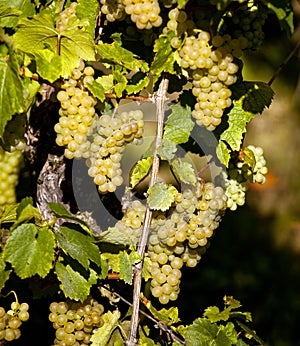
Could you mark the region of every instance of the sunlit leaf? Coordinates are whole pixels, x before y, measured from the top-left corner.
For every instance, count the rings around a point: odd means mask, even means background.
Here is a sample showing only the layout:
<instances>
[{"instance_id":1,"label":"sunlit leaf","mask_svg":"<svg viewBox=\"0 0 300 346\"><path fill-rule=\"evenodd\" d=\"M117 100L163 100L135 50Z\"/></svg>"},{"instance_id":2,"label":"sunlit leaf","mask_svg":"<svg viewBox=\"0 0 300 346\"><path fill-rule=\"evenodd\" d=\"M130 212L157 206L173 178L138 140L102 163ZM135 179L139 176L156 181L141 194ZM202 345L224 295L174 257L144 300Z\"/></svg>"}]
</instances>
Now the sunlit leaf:
<instances>
[{"instance_id":1,"label":"sunlit leaf","mask_svg":"<svg viewBox=\"0 0 300 346\"><path fill-rule=\"evenodd\" d=\"M4 251L4 257L7 262L10 262L17 275L22 278L27 278L37 274L42 278L47 275L52 267L52 263L54 256L55 241L52 231L47 228L38 229L35 224L22 224L12 232L12 234L8 237Z\"/></svg>"}]
</instances>

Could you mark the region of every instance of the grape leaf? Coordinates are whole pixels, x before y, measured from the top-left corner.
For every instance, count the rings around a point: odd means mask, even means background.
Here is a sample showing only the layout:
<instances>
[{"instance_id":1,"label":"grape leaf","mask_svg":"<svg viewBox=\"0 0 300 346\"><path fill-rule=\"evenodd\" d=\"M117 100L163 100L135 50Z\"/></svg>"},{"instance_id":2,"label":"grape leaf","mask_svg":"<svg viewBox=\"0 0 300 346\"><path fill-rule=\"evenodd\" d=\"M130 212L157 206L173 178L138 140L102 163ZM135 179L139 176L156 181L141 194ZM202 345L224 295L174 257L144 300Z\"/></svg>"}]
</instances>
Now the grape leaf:
<instances>
[{"instance_id":1,"label":"grape leaf","mask_svg":"<svg viewBox=\"0 0 300 346\"><path fill-rule=\"evenodd\" d=\"M222 311L220 311L218 307L214 306L209 306L211 307L206 308L204 313L203 316L209 319L209 321L213 323L215 322L222 321L220 320L226 321L229 319L230 313L231 308L227 308Z\"/></svg>"},{"instance_id":2,"label":"grape leaf","mask_svg":"<svg viewBox=\"0 0 300 346\"><path fill-rule=\"evenodd\" d=\"M222 163L228 166L229 158L231 150L236 151L240 150L241 145L242 141L243 135L246 131L246 126L251 119L255 117L255 114L244 110L242 104L242 99L237 101L233 101L233 107L228 115L228 121L229 127L221 134L219 143L217 149L217 155L221 163ZM226 142L230 148L224 143L221 145L222 141Z\"/></svg>"},{"instance_id":3,"label":"grape leaf","mask_svg":"<svg viewBox=\"0 0 300 346\"><path fill-rule=\"evenodd\" d=\"M56 245L52 231L47 228L42 228L38 229L36 225L31 223L29 224L22 224L12 232L7 241L4 251L4 257L7 262L10 262L16 273L21 278L27 278L37 274L43 278L47 275L52 267L52 262L54 258L54 249Z\"/></svg>"},{"instance_id":4,"label":"grape leaf","mask_svg":"<svg viewBox=\"0 0 300 346\"><path fill-rule=\"evenodd\" d=\"M220 162L224 164L227 168L229 163L230 157L230 153L231 151L226 144L226 143L221 140L220 140L217 146L216 150L216 154Z\"/></svg>"},{"instance_id":5,"label":"grape leaf","mask_svg":"<svg viewBox=\"0 0 300 346\"><path fill-rule=\"evenodd\" d=\"M145 73L137 72L130 80L130 85L129 82L126 86L126 90L128 94L138 93L149 85L150 80L149 76L144 74Z\"/></svg>"},{"instance_id":6,"label":"grape leaf","mask_svg":"<svg viewBox=\"0 0 300 346\"><path fill-rule=\"evenodd\" d=\"M285 30L289 36L290 35L294 32L294 19L293 8L291 2L279 0L268 0L266 5L275 13L279 21L281 28Z\"/></svg>"},{"instance_id":7,"label":"grape leaf","mask_svg":"<svg viewBox=\"0 0 300 346\"><path fill-rule=\"evenodd\" d=\"M180 161L176 159L172 161L171 166L175 174L178 179L185 183L191 184L195 184L197 180L196 175L196 173L191 163L183 161Z\"/></svg>"},{"instance_id":8,"label":"grape leaf","mask_svg":"<svg viewBox=\"0 0 300 346\"><path fill-rule=\"evenodd\" d=\"M178 7L179 9L183 9L188 2L188 0L178 0Z\"/></svg>"},{"instance_id":9,"label":"grape leaf","mask_svg":"<svg viewBox=\"0 0 300 346\"><path fill-rule=\"evenodd\" d=\"M150 311L154 318L158 319L160 321L164 322L169 326L175 323L181 322L178 314L178 308L176 307L172 307L168 309L164 308L160 309L162 310L157 310L152 304L150 300L147 300L147 303L145 304L148 310Z\"/></svg>"},{"instance_id":10,"label":"grape leaf","mask_svg":"<svg viewBox=\"0 0 300 346\"><path fill-rule=\"evenodd\" d=\"M165 123L164 129L164 133L163 138L172 141L177 144L186 143L188 140L191 132L194 126L194 123L191 118L191 111L189 106L183 107L179 104L171 106L172 113L168 117Z\"/></svg>"},{"instance_id":11,"label":"grape leaf","mask_svg":"<svg viewBox=\"0 0 300 346\"><path fill-rule=\"evenodd\" d=\"M57 261L55 267L55 271L58 278L61 283L60 286L64 293L66 297L78 301L79 299L82 303L86 299L90 292L90 288L97 282L97 276L96 272L90 269L90 275L87 281L80 273L76 271L69 265L66 266L59 261Z\"/></svg>"},{"instance_id":12,"label":"grape leaf","mask_svg":"<svg viewBox=\"0 0 300 346\"><path fill-rule=\"evenodd\" d=\"M152 265L152 263L151 259L147 256L145 256L143 261L142 276L145 281L149 281L147 280L152 279L151 269Z\"/></svg>"},{"instance_id":13,"label":"grape leaf","mask_svg":"<svg viewBox=\"0 0 300 346\"><path fill-rule=\"evenodd\" d=\"M103 325L95 331L91 338L91 342L92 342L91 346L106 346L110 338L112 333L117 326L119 320L121 316L119 310L114 310L113 312L109 311L108 312L103 314L102 317L103 321Z\"/></svg>"},{"instance_id":14,"label":"grape leaf","mask_svg":"<svg viewBox=\"0 0 300 346\"><path fill-rule=\"evenodd\" d=\"M33 15L35 12L35 8L34 4L30 1L22 0L0 0L0 6L6 8L10 11L12 11L10 16L4 16L6 17L0 19L0 26L3 27L13 28L17 25L19 17L25 17Z\"/></svg>"},{"instance_id":15,"label":"grape leaf","mask_svg":"<svg viewBox=\"0 0 300 346\"><path fill-rule=\"evenodd\" d=\"M60 218L72 220L82 225L84 229L88 231L89 234L91 234L90 230L88 229L89 225L83 220L75 216L68 211L62 204L54 202L49 202L47 203L49 208L55 215L55 216Z\"/></svg>"},{"instance_id":16,"label":"grape leaf","mask_svg":"<svg viewBox=\"0 0 300 346\"><path fill-rule=\"evenodd\" d=\"M16 209L17 210L18 205L16 204L6 204L2 207L0 207L0 225L3 223L15 222L17 215Z\"/></svg>"},{"instance_id":17,"label":"grape leaf","mask_svg":"<svg viewBox=\"0 0 300 346\"><path fill-rule=\"evenodd\" d=\"M19 10L11 7L7 7L0 4L0 19L2 19L6 17L14 16L18 16L23 12Z\"/></svg>"},{"instance_id":18,"label":"grape leaf","mask_svg":"<svg viewBox=\"0 0 300 346\"><path fill-rule=\"evenodd\" d=\"M15 222L11 228L12 230L19 226L21 224L25 222L27 222L34 218L37 221L42 221L42 217L39 211L36 207L33 206L33 201L32 197L24 197L18 205L16 211L16 216L17 218Z\"/></svg>"},{"instance_id":19,"label":"grape leaf","mask_svg":"<svg viewBox=\"0 0 300 346\"><path fill-rule=\"evenodd\" d=\"M223 332L230 341L231 343L231 345L236 345L238 337L237 333L235 329L235 325L231 322L229 322L225 325L220 325L219 327L219 331Z\"/></svg>"},{"instance_id":20,"label":"grape leaf","mask_svg":"<svg viewBox=\"0 0 300 346\"><path fill-rule=\"evenodd\" d=\"M223 299L224 300L224 304L227 305L231 306L232 309L235 309L241 307L241 304L239 300L235 299L231 296L229 296L225 295Z\"/></svg>"},{"instance_id":21,"label":"grape leaf","mask_svg":"<svg viewBox=\"0 0 300 346\"><path fill-rule=\"evenodd\" d=\"M85 83L85 85L90 92L91 92L94 97L99 99L100 101L104 101L105 99L105 94L106 92L110 92L112 91L113 83L113 79L112 75L108 75L110 76L105 76L97 78L97 79L92 81L92 83ZM107 87L107 82L110 81L111 79L111 85L110 83ZM102 83L103 79L105 81L104 86Z\"/></svg>"},{"instance_id":22,"label":"grape leaf","mask_svg":"<svg viewBox=\"0 0 300 346\"><path fill-rule=\"evenodd\" d=\"M99 43L96 47L97 51L100 55L103 60L122 66L129 70L138 72L137 71L141 70L142 72L146 72L149 70L148 65L144 62L142 62L137 59L135 54L128 50L122 47L119 41L115 40L112 44L104 43Z\"/></svg>"},{"instance_id":23,"label":"grape leaf","mask_svg":"<svg viewBox=\"0 0 300 346\"><path fill-rule=\"evenodd\" d=\"M112 271L115 272L119 273L120 269L119 255L118 254L108 253L101 253L101 260L102 260L107 262L109 267L111 267Z\"/></svg>"},{"instance_id":24,"label":"grape leaf","mask_svg":"<svg viewBox=\"0 0 300 346\"><path fill-rule=\"evenodd\" d=\"M107 243L111 243L117 245L130 245L130 239L122 232L116 227L110 227L105 231L101 232L98 238L97 237L97 241Z\"/></svg>"},{"instance_id":25,"label":"grape leaf","mask_svg":"<svg viewBox=\"0 0 300 346\"><path fill-rule=\"evenodd\" d=\"M144 178L147 176L152 166L153 161L153 157L150 157L149 155L149 157L139 160L133 168L132 168L130 176L130 186L133 188Z\"/></svg>"},{"instance_id":26,"label":"grape leaf","mask_svg":"<svg viewBox=\"0 0 300 346\"><path fill-rule=\"evenodd\" d=\"M121 97L124 90L125 90L127 83L127 78L123 75L119 69L114 68L113 70L113 74L114 82L116 82L114 86L114 89L117 97Z\"/></svg>"},{"instance_id":27,"label":"grape leaf","mask_svg":"<svg viewBox=\"0 0 300 346\"><path fill-rule=\"evenodd\" d=\"M147 190L148 196L148 201L149 207L153 210L158 210L165 211L169 209L174 201L175 201L175 198L178 193L177 189L172 185L168 185L162 182L158 182L160 183L156 183L151 187Z\"/></svg>"},{"instance_id":28,"label":"grape leaf","mask_svg":"<svg viewBox=\"0 0 300 346\"><path fill-rule=\"evenodd\" d=\"M9 50L9 56L0 56L0 137L3 135L6 124L12 117L15 114L23 112L25 108L22 83L19 77L19 67L15 56L13 52Z\"/></svg>"},{"instance_id":29,"label":"grape leaf","mask_svg":"<svg viewBox=\"0 0 300 346\"><path fill-rule=\"evenodd\" d=\"M240 99L242 107L245 112L249 112L254 114L261 113L265 108L270 106L274 95L274 91L272 89L267 83L261 82L244 81L234 85L232 87L233 94L235 99Z\"/></svg>"},{"instance_id":30,"label":"grape leaf","mask_svg":"<svg viewBox=\"0 0 300 346\"><path fill-rule=\"evenodd\" d=\"M52 83L53 82L57 79L61 72L62 68L62 61L61 56L56 55L55 53L48 49L43 49L43 50L35 52L36 64L37 72L43 79L47 80Z\"/></svg>"},{"instance_id":31,"label":"grape leaf","mask_svg":"<svg viewBox=\"0 0 300 346\"><path fill-rule=\"evenodd\" d=\"M10 274L12 271L13 270L5 270L5 264L4 260L0 257L0 292L4 287L6 282L9 278Z\"/></svg>"},{"instance_id":32,"label":"grape leaf","mask_svg":"<svg viewBox=\"0 0 300 346\"><path fill-rule=\"evenodd\" d=\"M126 283L131 285L132 284L133 270L132 264L130 263L128 254L125 252L121 252L119 253L120 269L120 279L121 279Z\"/></svg>"},{"instance_id":33,"label":"grape leaf","mask_svg":"<svg viewBox=\"0 0 300 346\"><path fill-rule=\"evenodd\" d=\"M85 269L88 269L91 261L95 263L99 266L101 265L100 258L100 253L98 247L93 243L94 239L91 237L73 229L69 228L65 226L61 226L60 231L55 234L57 240L63 251L68 254L73 258L77 260Z\"/></svg>"},{"instance_id":34,"label":"grape leaf","mask_svg":"<svg viewBox=\"0 0 300 346\"><path fill-rule=\"evenodd\" d=\"M143 328L142 329L139 325L139 339L138 341L140 346L156 346L160 345L156 343L155 342L152 338L149 337L150 331L149 333L149 328L146 327L148 326L143 326Z\"/></svg>"},{"instance_id":35,"label":"grape leaf","mask_svg":"<svg viewBox=\"0 0 300 346\"><path fill-rule=\"evenodd\" d=\"M230 338L221 330L219 328L216 323L212 323L208 320L204 318L199 318L194 321L192 325L188 326L186 332L185 339L188 344L195 346L208 346L206 345L215 346L231 346L232 344Z\"/></svg>"},{"instance_id":36,"label":"grape leaf","mask_svg":"<svg viewBox=\"0 0 300 346\"><path fill-rule=\"evenodd\" d=\"M153 75L154 84L158 80L163 72L167 72L171 74L174 74L175 55L173 50L171 46L171 40L175 35L174 31L169 31L167 35L160 35L158 39L155 40L154 48L153 49L156 54L155 54L150 70Z\"/></svg>"},{"instance_id":37,"label":"grape leaf","mask_svg":"<svg viewBox=\"0 0 300 346\"><path fill-rule=\"evenodd\" d=\"M89 32L91 36L94 36L97 20L96 21L99 11L99 4L97 0L79 0L77 5L76 8L76 14L79 19L84 20L82 19L87 19L89 24L85 26L85 29Z\"/></svg>"},{"instance_id":38,"label":"grape leaf","mask_svg":"<svg viewBox=\"0 0 300 346\"><path fill-rule=\"evenodd\" d=\"M61 72L57 77L61 76L65 78L70 76L72 70L76 67L78 67L80 58L87 60L94 60L95 58L94 44L92 36L86 31L83 23L77 19L71 18L65 31L60 34L55 28L55 24L53 19L48 13L36 14L31 18L25 18L21 19L18 25L17 30L13 37L16 48L30 55L35 55L35 53L47 48L56 54L61 56L62 60L62 67Z\"/></svg>"},{"instance_id":39,"label":"grape leaf","mask_svg":"<svg viewBox=\"0 0 300 346\"><path fill-rule=\"evenodd\" d=\"M172 160L177 150L177 148L176 143L167 139L163 139L162 144L158 149L157 152L161 159L164 160Z\"/></svg>"}]
</instances>

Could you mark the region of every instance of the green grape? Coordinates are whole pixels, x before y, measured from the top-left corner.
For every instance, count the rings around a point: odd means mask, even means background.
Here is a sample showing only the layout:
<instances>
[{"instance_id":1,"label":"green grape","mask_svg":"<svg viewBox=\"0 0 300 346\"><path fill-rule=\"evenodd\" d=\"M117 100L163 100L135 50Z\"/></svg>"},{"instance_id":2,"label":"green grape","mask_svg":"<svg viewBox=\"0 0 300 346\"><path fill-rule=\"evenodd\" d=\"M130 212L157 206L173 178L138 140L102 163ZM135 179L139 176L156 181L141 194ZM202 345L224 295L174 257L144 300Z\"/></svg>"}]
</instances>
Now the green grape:
<instances>
[{"instance_id":1,"label":"green grape","mask_svg":"<svg viewBox=\"0 0 300 346\"><path fill-rule=\"evenodd\" d=\"M236 10L234 10L234 14L232 17L232 12L230 11L224 16L224 20L220 29L222 32L226 32L230 34L233 38L239 41L236 49L240 51L244 49L251 49L253 50L258 48L262 45L264 37L264 33L263 28L265 21L267 18L267 11L261 3L254 4L253 2L250 2L240 7ZM236 44L234 40L231 45Z\"/></svg>"}]
</instances>

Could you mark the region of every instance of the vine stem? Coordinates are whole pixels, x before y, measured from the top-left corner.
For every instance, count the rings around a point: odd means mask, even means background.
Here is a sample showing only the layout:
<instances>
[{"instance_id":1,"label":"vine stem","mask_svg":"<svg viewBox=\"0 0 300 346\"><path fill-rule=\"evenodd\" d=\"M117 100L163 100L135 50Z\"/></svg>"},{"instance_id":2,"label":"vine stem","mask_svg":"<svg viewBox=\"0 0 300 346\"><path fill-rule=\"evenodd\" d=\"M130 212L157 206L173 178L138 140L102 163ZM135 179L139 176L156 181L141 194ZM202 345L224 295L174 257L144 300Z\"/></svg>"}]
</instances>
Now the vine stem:
<instances>
[{"instance_id":1,"label":"vine stem","mask_svg":"<svg viewBox=\"0 0 300 346\"><path fill-rule=\"evenodd\" d=\"M138 345L137 332L139 320L140 295L141 291L142 275L143 262L147 243L150 231L150 225L152 217L152 211L147 202L142 231L137 248L137 251L141 257L141 261L135 265L133 271L134 279L133 297L131 322L129 334L126 343L127 346L134 346ZM163 76L157 92L153 97L153 101L156 105L156 135L154 147L152 170L149 187L153 186L156 181L159 169L160 161L157 151L162 142L165 109L164 108L169 81L165 76Z\"/></svg>"},{"instance_id":2,"label":"vine stem","mask_svg":"<svg viewBox=\"0 0 300 346\"><path fill-rule=\"evenodd\" d=\"M269 86L271 86L274 81L278 75L279 75L282 70L287 64L291 58L295 55L297 51L300 47L300 40L293 49L292 49L290 53L283 62L277 69L271 78L268 83Z\"/></svg>"}]
</instances>

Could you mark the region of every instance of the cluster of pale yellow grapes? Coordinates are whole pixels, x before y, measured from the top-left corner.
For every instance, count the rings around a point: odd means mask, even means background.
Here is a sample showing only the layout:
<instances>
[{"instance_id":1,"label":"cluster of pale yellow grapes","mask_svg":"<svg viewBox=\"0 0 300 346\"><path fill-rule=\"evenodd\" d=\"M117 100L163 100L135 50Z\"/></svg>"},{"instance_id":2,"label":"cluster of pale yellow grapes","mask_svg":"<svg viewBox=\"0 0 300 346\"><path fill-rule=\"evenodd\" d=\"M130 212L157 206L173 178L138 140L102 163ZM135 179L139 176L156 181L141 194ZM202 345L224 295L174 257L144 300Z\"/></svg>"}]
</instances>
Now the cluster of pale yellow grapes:
<instances>
[{"instance_id":1,"label":"cluster of pale yellow grapes","mask_svg":"<svg viewBox=\"0 0 300 346\"><path fill-rule=\"evenodd\" d=\"M237 79L238 66L234 62L234 57L231 53L232 49L229 42L219 36L215 36L212 40L212 45L209 43L211 38L209 33L205 31L201 31L197 36L191 36L187 37L179 52L181 58L180 63L181 67L188 70L193 86L192 92L196 96L197 100L194 110L192 114L199 126L205 126L208 130L212 131L221 123L221 119L225 109L231 105L231 91L228 87L235 83Z\"/></svg>"},{"instance_id":2,"label":"cluster of pale yellow grapes","mask_svg":"<svg viewBox=\"0 0 300 346\"><path fill-rule=\"evenodd\" d=\"M96 121L95 130L89 146L89 159L86 161L89 168L88 172L89 176L93 177L95 183L98 187L99 193L114 192L118 186L122 185L123 181L121 165L122 154L127 144L140 140L143 134L143 128L144 124L143 117L143 112L140 110L132 110L134 111L117 113L112 116L105 114L101 115Z\"/></svg>"},{"instance_id":3,"label":"cluster of pale yellow grapes","mask_svg":"<svg viewBox=\"0 0 300 346\"><path fill-rule=\"evenodd\" d=\"M106 18L108 22L113 22L117 20L121 20L124 19L125 15L125 8L121 1L117 0L100 0L101 6L101 13L105 14Z\"/></svg>"},{"instance_id":4,"label":"cluster of pale yellow grapes","mask_svg":"<svg viewBox=\"0 0 300 346\"><path fill-rule=\"evenodd\" d=\"M162 19L160 15L160 8L159 4L157 0L122 0L122 2L125 7L125 12L130 15L131 21L135 23L137 28L141 30L144 29L150 29L153 27L159 27L162 23Z\"/></svg>"},{"instance_id":5,"label":"cluster of pale yellow grapes","mask_svg":"<svg viewBox=\"0 0 300 346\"><path fill-rule=\"evenodd\" d=\"M0 206L12 203L16 203L16 188L18 184L19 180L19 175L21 166L23 162L23 155L21 151L17 150L12 152L2 151L0 147Z\"/></svg>"},{"instance_id":6,"label":"cluster of pale yellow grapes","mask_svg":"<svg viewBox=\"0 0 300 346\"><path fill-rule=\"evenodd\" d=\"M103 324L103 320L102 315L104 311L103 305L95 301L88 303L73 303L69 304L65 302L52 302L50 305L50 310L49 319L52 323L53 327L55 330L55 335L54 346L87 346L91 344L90 340L94 330L102 326Z\"/></svg>"},{"instance_id":7,"label":"cluster of pale yellow grapes","mask_svg":"<svg viewBox=\"0 0 300 346\"><path fill-rule=\"evenodd\" d=\"M93 82L94 69L90 66L85 67L83 63L81 63L80 67L73 70L71 78L67 79L62 86L62 90L57 93L57 98L61 105L59 112L60 117L58 122L54 128L57 134L56 143L60 146L66 146L64 156L69 159L85 157L89 149L87 145L87 137L89 133L89 129L94 120L96 99L85 90L83 86L84 82Z\"/></svg>"},{"instance_id":8,"label":"cluster of pale yellow grapes","mask_svg":"<svg viewBox=\"0 0 300 346\"><path fill-rule=\"evenodd\" d=\"M177 299L180 289L181 268L185 265L188 267L195 267L201 259L201 255L205 252L208 239L212 236L214 231L219 225L222 214L227 207L227 198L222 187L217 187L212 183L207 183L199 183L195 189L187 188L177 195L176 199L172 208L168 213L154 212L151 223L149 241L147 249L147 255L151 261L151 291L153 296L159 299L161 304L166 304ZM133 200L121 220L116 223L116 227L128 237L134 245L137 243L142 230L145 211L145 206L138 200Z\"/></svg>"},{"instance_id":9,"label":"cluster of pale yellow grapes","mask_svg":"<svg viewBox=\"0 0 300 346\"><path fill-rule=\"evenodd\" d=\"M0 341L4 340L9 342L20 338L21 334L20 328L23 322L28 321L29 317L28 311L29 307L27 303L20 304L17 302L13 302L11 305L11 309L6 312L4 308L0 306Z\"/></svg>"},{"instance_id":10,"label":"cluster of pale yellow grapes","mask_svg":"<svg viewBox=\"0 0 300 346\"><path fill-rule=\"evenodd\" d=\"M75 17L76 17L76 10L77 2L72 2L69 7L66 8L66 9L59 13L59 14L57 22L56 27L59 32L61 32L65 31L70 18Z\"/></svg>"}]
</instances>

